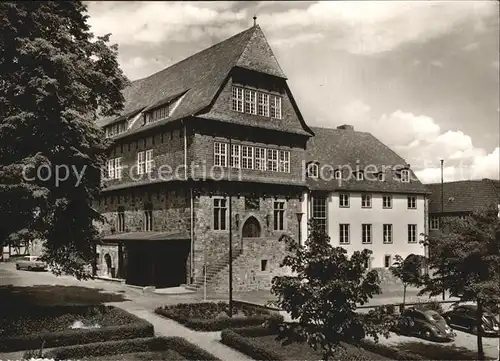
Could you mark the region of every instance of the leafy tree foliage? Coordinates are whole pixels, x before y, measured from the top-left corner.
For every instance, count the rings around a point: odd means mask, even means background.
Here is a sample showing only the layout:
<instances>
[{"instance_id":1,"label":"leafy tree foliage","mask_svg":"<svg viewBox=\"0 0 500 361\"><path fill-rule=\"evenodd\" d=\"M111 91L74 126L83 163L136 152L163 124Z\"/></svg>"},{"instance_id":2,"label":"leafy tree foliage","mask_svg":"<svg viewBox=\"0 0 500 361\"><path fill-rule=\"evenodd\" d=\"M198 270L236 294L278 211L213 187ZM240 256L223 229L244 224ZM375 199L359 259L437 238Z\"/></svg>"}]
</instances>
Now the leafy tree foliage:
<instances>
[{"instance_id":1,"label":"leafy tree foliage","mask_svg":"<svg viewBox=\"0 0 500 361\"><path fill-rule=\"evenodd\" d=\"M293 275L274 277L272 283L272 293L278 297L277 306L290 313L291 317L299 322L282 326L280 337L285 343L294 342L306 342L317 351L322 353L325 360L329 360L337 353L343 351L341 341L356 343L368 335L378 340L378 335L382 334L388 337L388 331L393 321L389 313L380 309L364 315L356 312L357 305L362 305L375 295L381 293L379 276L375 270L367 272L365 266L371 254L370 250L357 251L349 258L344 248L331 246L329 237L316 224L310 223L310 233L305 245L301 245L287 235L281 236L280 241L286 241L289 253L282 262L281 267L287 267Z\"/></svg>"},{"instance_id":2,"label":"leafy tree foliage","mask_svg":"<svg viewBox=\"0 0 500 361\"><path fill-rule=\"evenodd\" d=\"M428 237L426 242L430 247L429 264L432 271L432 276L426 278L424 288L420 294L440 295L444 290L460 298L460 302L473 301L477 303L478 332L477 336L478 354L479 359L484 359L484 355L482 343L481 324L483 308L500 303L500 241L499 237L500 225L497 206L493 205L476 211L465 219L451 218L441 221L442 227L435 235Z\"/></svg>"},{"instance_id":3,"label":"leafy tree foliage","mask_svg":"<svg viewBox=\"0 0 500 361\"><path fill-rule=\"evenodd\" d=\"M394 277L400 279L403 285L403 306L404 308L406 297L406 291L408 286L419 286L423 280L422 268L423 266L424 259L421 255L410 254L404 259L398 255L395 256L395 260L393 264L390 268L390 270Z\"/></svg>"},{"instance_id":4,"label":"leafy tree foliage","mask_svg":"<svg viewBox=\"0 0 500 361\"><path fill-rule=\"evenodd\" d=\"M80 1L0 1L0 216L2 220L0 228L0 243L16 238L15 233L28 229L34 239L39 237L45 241L46 260L58 271L85 277L83 266L93 260L93 245L98 234L92 223L101 217L92 207L92 200L99 191L101 170L104 161L107 142L102 131L94 125L98 117L109 116L122 109L124 100L121 92L128 81L118 66L116 45L109 45L109 35L94 38L87 23L86 6ZM65 180L56 183L56 171Z\"/></svg>"}]
</instances>

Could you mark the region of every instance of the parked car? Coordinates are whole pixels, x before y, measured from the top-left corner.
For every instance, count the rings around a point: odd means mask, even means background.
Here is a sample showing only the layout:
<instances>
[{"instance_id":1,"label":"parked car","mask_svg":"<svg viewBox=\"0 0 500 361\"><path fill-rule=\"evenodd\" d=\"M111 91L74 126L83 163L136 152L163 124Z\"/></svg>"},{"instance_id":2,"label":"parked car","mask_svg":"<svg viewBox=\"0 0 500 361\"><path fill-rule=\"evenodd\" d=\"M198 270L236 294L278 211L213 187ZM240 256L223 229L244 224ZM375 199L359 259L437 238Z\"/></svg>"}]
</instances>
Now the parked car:
<instances>
[{"instance_id":1,"label":"parked car","mask_svg":"<svg viewBox=\"0 0 500 361\"><path fill-rule=\"evenodd\" d=\"M412 308L408 308L403 311L394 330L397 333L409 336L415 336L434 341L452 341L456 335L448 325L443 317L438 312L431 310L423 310Z\"/></svg>"},{"instance_id":2,"label":"parked car","mask_svg":"<svg viewBox=\"0 0 500 361\"><path fill-rule=\"evenodd\" d=\"M477 305L460 305L444 313L443 316L448 324L452 327L458 329L465 330L473 334L477 334L478 330L477 323ZM493 335L491 336L499 335L499 323L496 316L489 310L485 308L483 312L482 328L485 335Z\"/></svg>"},{"instance_id":3,"label":"parked car","mask_svg":"<svg viewBox=\"0 0 500 361\"><path fill-rule=\"evenodd\" d=\"M25 256L16 262L16 270L20 270L24 269L29 271L36 270L40 270L44 271L48 269L46 263L40 260L40 257L36 256Z\"/></svg>"}]
</instances>

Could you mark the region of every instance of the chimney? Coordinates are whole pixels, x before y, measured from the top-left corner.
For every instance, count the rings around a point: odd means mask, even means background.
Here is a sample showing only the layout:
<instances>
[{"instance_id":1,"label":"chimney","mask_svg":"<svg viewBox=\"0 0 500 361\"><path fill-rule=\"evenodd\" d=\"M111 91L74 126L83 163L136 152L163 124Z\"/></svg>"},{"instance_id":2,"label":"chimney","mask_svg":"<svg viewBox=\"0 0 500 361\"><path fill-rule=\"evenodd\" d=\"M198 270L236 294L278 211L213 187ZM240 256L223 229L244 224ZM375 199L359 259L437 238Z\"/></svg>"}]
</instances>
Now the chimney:
<instances>
[{"instance_id":1,"label":"chimney","mask_svg":"<svg viewBox=\"0 0 500 361\"><path fill-rule=\"evenodd\" d=\"M337 127L337 129L342 130L347 130L354 131L354 127L352 125L344 124L345 125L341 125Z\"/></svg>"}]
</instances>

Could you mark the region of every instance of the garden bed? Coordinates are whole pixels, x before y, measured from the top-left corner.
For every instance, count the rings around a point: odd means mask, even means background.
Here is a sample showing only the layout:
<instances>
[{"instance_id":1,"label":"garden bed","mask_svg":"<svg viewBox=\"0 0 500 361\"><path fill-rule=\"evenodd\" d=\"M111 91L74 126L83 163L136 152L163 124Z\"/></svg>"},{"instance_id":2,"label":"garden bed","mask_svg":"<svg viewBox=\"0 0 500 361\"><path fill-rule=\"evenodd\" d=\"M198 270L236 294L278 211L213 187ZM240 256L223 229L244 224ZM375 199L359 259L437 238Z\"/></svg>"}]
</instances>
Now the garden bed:
<instances>
[{"instance_id":1,"label":"garden bed","mask_svg":"<svg viewBox=\"0 0 500 361\"><path fill-rule=\"evenodd\" d=\"M277 361L300 360L319 360L323 357L308 345L304 343L294 343L287 345L283 345L282 342L276 339L278 333L269 328L260 326L260 327L229 329L224 330L221 335L222 343L243 353L256 360L272 360ZM342 348L339 353L335 358L348 361L351 360L363 361L376 360L424 360L418 356L404 353L386 346L367 341L363 341L359 347L342 342Z\"/></svg>"},{"instance_id":2,"label":"garden bed","mask_svg":"<svg viewBox=\"0 0 500 361\"><path fill-rule=\"evenodd\" d=\"M227 328L238 327L243 327L261 325L267 321L282 322L284 317L275 312L243 303L235 303L233 307L233 318L228 317L228 303L224 302L204 302L200 303L179 304L170 306L159 307L154 311L160 315L172 319L191 329L199 331L219 331Z\"/></svg>"},{"instance_id":3,"label":"garden bed","mask_svg":"<svg viewBox=\"0 0 500 361\"><path fill-rule=\"evenodd\" d=\"M156 338L141 338L130 340L125 340L94 343L83 345L64 347L51 350L43 355L44 358L49 358L59 360L65 360L72 359L92 361L106 361L111 359L131 361L156 360L196 360L221 361L206 351L180 337L158 337ZM24 358L35 357L41 356L30 352L25 354Z\"/></svg>"},{"instance_id":4,"label":"garden bed","mask_svg":"<svg viewBox=\"0 0 500 361\"><path fill-rule=\"evenodd\" d=\"M149 337L154 336L154 329L151 324L121 309L111 306L98 305L94 306L84 305L66 305L64 306L35 306L22 310L12 308L8 314L1 310L0 321L0 352L5 352L34 349L45 347L54 347L89 343L101 341L128 339L140 337Z\"/></svg>"}]
</instances>

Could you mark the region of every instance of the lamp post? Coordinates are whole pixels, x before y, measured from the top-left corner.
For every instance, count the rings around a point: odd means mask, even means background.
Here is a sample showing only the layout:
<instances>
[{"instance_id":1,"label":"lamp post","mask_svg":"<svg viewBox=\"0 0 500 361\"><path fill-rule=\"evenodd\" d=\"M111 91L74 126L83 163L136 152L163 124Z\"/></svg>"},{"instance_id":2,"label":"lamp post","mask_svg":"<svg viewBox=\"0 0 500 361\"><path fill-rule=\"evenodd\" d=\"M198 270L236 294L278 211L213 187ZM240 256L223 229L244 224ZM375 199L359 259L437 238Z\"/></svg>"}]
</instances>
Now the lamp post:
<instances>
[{"instance_id":1,"label":"lamp post","mask_svg":"<svg viewBox=\"0 0 500 361\"><path fill-rule=\"evenodd\" d=\"M229 203L228 207L229 219L229 251L228 255L229 261L229 292L228 313L230 318L232 318L233 312L232 313L233 303L233 271L232 262L233 258L232 253L232 194L231 181L232 159L231 152L232 148L231 139L229 136L229 167L228 166L229 174L229 182L228 186L229 194Z\"/></svg>"},{"instance_id":2,"label":"lamp post","mask_svg":"<svg viewBox=\"0 0 500 361\"><path fill-rule=\"evenodd\" d=\"M442 159L440 160L441 168L441 217L443 217L444 207L444 159ZM445 300L445 290L443 289L442 299Z\"/></svg>"},{"instance_id":3,"label":"lamp post","mask_svg":"<svg viewBox=\"0 0 500 361\"><path fill-rule=\"evenodd\" d=\"M302 212L298 212L296 213L298 224L298 242L300 246L302 244L301 231L301 223L302 217L304 213Z\"/></svg>"}]
</instances>

